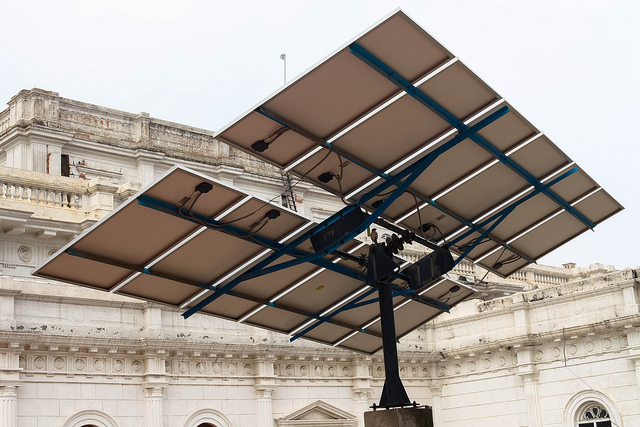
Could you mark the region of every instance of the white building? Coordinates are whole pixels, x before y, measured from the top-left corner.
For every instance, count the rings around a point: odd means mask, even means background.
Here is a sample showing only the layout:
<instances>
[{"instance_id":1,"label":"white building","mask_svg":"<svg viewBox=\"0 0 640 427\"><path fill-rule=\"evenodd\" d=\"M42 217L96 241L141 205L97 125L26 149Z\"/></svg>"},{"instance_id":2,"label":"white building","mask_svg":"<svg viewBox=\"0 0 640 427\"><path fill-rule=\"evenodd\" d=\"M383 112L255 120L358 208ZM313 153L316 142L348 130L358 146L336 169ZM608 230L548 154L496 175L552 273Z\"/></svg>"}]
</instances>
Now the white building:
<instances>
[{"instance_id":1,"label":"white building","mask_svg":"<svg viewBox=\"0 0 640 427\"><path fill-rule=\"evenodd\" d=\"M282 192L281 172L215 140L209 131L62 98L57 93L34 89L19 92L0 117L0 427L136 427L363 426L362 414L379 399L383 378L382 354L367 356L304 341L289 342L286 336L199 314L185 320L171 308L67 284L46 281L30 276L30 270L174 164L182 164L270 200ZM400 340L401 376L411 400L433 407L436 426L575 427L640 426L640 352L639 269L617 270L597 264L582 269L570 264L561 267L532 266L504 281L490 274L478 287L478 299L467 301ZM294 188L298 210L317 220L342 207L333 197L302 182ZM478 282L486 272L464 262L453 272Z\"/></svg>"}]
</instances>

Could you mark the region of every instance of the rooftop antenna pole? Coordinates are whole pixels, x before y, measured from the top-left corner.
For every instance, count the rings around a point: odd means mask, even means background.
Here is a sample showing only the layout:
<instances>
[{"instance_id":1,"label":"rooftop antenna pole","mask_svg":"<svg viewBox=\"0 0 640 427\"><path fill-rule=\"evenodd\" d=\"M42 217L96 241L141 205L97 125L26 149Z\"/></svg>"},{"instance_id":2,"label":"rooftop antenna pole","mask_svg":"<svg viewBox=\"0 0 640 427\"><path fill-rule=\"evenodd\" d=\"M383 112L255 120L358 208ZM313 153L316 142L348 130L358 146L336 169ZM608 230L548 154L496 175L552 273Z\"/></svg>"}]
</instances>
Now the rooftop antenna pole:
<instances>
[{"instance_id":1,"label":"rooftop antenna pole","mask_svg":"<svg viewBox=\"0 0 640 427\"><path fill-rule=\"evenodd\" d=\"M285 55L284 53L280 55L280 59L283 60L284 66L284 83L286 86L286 80L287 82L286 75L286 53Z\"/></svg>"}]
</instances>

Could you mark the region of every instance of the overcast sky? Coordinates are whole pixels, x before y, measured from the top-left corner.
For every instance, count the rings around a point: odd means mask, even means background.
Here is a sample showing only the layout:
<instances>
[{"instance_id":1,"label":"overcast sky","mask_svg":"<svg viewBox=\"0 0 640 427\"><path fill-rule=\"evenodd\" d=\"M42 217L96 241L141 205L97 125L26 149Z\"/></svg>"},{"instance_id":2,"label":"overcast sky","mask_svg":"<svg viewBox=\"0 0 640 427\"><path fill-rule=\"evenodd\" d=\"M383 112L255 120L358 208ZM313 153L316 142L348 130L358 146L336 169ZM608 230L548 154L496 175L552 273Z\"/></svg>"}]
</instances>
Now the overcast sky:
<instances>
[{"instance_id":1,"label":"overcast sky","mask_svg":"<svg viewBox=\"0 0 640 427\"><path fill-rule=\"evenodd\" d=\"M614 196L627 209L539 261L552 266L574 261L581 267L597 262L621 268L639 266L640 146L638 126L640 94L640 1L636 0L542 0L346 1L238 1L60 1L0 0L0 102L5 103L22 89L37 87L59 93L63 97L135 113L145 111L158 118L216 131L278 89L283 83L283 62L279 55L287 53L287 79L294 78L399 7L491 86Z\"/></svg>"}]
</instances>

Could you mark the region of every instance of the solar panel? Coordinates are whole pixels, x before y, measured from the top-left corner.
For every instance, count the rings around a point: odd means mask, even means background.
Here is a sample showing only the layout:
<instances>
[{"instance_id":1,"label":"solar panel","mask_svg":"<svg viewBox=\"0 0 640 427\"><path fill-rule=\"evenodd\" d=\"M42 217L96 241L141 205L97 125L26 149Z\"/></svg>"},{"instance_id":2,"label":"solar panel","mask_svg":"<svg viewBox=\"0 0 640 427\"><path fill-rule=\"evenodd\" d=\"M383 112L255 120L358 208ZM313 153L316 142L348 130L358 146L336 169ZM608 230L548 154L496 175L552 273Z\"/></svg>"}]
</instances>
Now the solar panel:
<instances>
[{"instance_id":1,"label":"solar panel","mask_svg":"<svg viewBox=\"0 0 640 427\"><path fill-rule=\"evenodd\" d=\"M379 273L390 265L377 264L376 250L391 250L391 243L366 245L355 237L375 222L381 222L401 240L416 240L431 248L457 254L450 266L466 257L501 276L509 275L621 210L621 206L551 141L469 69L399 10L221 131L216 137L337 195L346 202L345 208L317 225L301 215L178 166L99 223L36 270L37 275L163 303L185 310L185 316L201 312L352 350L373 354L383 346L381 311L377 303L387 299L395 315L395 336L401 337L476 292L467 284L441 274L434 257L421 259L419 268L391 263L391 273ZM375 295L378 288L393 291L388 299Z\"/></svg>"},{"instance_id":2,"label":"solar panel","mask_svg":"<svg viewBox=\"0 0 640 427\"><path fill-rule=\"evenodd\" d=\"M419 235L425 227L433 231L425 237L439 245L447 244L451 250L504 277L531 263L623 209L616 201L513 107L400 10L332 55L308 73L300 77L221 131L218 138L346 199L357 201L377 186L430 156L429 165L408 185L407 190L379 214L390 221ZM361 202L371 213L396 185L390 185L381 195Z\"/></svg>"},{"instance_id":3,"label":"solar panel","mask_svg":"<svg viewBox=\"0 0 640 427\"><path fill-rule=\"evenodd\" d=\"M244 193L206 176L185 168L175 167L159 180L127 202L80 237L63 248L34 273L38 276L69 282L189 310L266 258L279 247L301 236L315 224L297 213ZM331 254L314 261L299 264L240 282L200 309L204 313L292 335L298 334L312 340L368 353L376 352L382 345L376 305L365 303L350 310L345 309L364 295L369 299L375 298L363 281L365 276L358 264ZM443 278L424 292L424 297L398 294L393 301L399 314L396 333L401 336L475 292L471 287ZM341 245L339 250L354 259L366 253L368 246L356 239ZM281 260L287 262L312 251L307 239ZM426 303L440 299L448 301L441 306ZM454 293L448 292L454 285L460 288ZM206 189L206 193L197 193L196 188Z\"/></svg>"}]
</instances>

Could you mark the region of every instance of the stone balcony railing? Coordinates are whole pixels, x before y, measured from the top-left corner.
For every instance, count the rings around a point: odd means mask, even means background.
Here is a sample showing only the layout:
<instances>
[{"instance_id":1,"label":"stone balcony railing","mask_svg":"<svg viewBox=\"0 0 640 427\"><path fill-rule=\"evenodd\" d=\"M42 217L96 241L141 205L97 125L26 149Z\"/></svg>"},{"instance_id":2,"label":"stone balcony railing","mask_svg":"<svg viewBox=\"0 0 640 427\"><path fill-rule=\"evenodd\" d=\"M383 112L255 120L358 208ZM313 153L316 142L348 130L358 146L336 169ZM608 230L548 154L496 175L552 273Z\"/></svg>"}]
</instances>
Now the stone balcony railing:
<instances>
[{"instance_id":1,"label":"stone balcony railing","mask_svg":"<svg viewBox=\"0 0 640 427\"><path fill-rule=\"evenodd\" d=\"M35 217L43 217L66 222L81 222L88 219L96 220L101 218L118 206L121 202L135 193L139 186L134 184L114 185L111 179L105 178L100 178L89 180L57 176L2 166L0 166L0 208L31 213Z\"/></svg>"},{"instance_id":2,"label":"stone balcony railing","mask_svg":"<svg viewBox=\"0 0 640 427\"><path fill-rule=\"evenodd\" d=\"M17 201L55 207L60 207L78 210L82 208L82 193L56 188L48 188L43 186L42 183L35 184L11 182L14 181L3 176L0 190L0 198L12 201Z\"/></svg>"}]
</instances>

